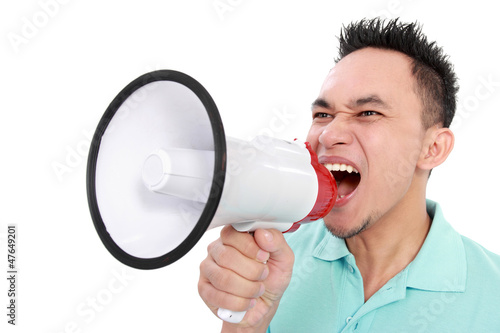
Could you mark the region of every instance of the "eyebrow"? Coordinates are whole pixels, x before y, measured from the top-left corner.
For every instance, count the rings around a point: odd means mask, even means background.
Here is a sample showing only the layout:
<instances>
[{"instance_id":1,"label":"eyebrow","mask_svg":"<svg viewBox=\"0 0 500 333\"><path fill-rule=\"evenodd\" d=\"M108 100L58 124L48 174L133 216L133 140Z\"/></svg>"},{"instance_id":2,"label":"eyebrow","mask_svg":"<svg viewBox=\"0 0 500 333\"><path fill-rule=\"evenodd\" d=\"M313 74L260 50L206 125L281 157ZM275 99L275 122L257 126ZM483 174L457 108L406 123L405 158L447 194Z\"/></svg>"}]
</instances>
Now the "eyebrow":
<instances>
[{"instance_id":1,"label":"eyebrow","mask_svg":"<svg viewBox=\"0 0 500 333\"><path fill-rule=\"evenodd\" d=\"M349 104L349 107L353 108L358 107L358 108L364 106L368 105L372 105L380 107L386 109L391 109L390 105L381 99L379 96L375 95L368 95L370 96L362 97L357 99L353 99Z\"/></svg>"},{"instance_id":2,"label":"eyebrow","mask_svg":"<svg viewBox=\"0 0 500 333\"><path fill-rule=\"evenodd\" d=\"M380 107L386 109L391 109L391 106L383 100L377 95L373 94L374 95L369 95L365 97L361 97L356 99L351 100L348 105L352 109L362 107L368 105L372 105ZM318 98L312 103L311 108L313 109L317 107L328 109L333 109L331 104L328 103L324 98Z\"/></svg>"},{"instance_id":3,"label":"eyebrow","mask_svg":"<svg viewBox=\"0 0 500 333\"><path fill-rule=\"evenodd\" d=\"M330 109L332 108L331 106L325 99L321 98L318 98L312 103L311 108L313 109L317 107L326 108L326 109Z\"/></svg>"}]
</instances>

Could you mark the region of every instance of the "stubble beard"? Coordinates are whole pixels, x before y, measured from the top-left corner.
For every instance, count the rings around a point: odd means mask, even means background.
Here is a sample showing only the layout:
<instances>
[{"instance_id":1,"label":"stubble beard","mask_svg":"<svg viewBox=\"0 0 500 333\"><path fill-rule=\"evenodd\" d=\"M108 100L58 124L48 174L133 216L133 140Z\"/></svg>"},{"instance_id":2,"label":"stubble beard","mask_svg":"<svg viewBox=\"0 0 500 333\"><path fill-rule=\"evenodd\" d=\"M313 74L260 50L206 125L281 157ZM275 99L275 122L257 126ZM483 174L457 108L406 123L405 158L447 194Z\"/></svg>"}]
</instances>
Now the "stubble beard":
<instances>
[{"instance_id":1,"label":"stubble beard","mask_svg":"<svg viewBox=\"0 0 500 333\"><path fill-rule=\"evenodd\" d=\"M326 225L327 228L332 235L338 238L343 239L348 239L358 235L372 226L374 222L378 220L378 214L372 213L371 215L364 219L361 225L351 229L347 230Z\"/></svg>"}]
</instances>

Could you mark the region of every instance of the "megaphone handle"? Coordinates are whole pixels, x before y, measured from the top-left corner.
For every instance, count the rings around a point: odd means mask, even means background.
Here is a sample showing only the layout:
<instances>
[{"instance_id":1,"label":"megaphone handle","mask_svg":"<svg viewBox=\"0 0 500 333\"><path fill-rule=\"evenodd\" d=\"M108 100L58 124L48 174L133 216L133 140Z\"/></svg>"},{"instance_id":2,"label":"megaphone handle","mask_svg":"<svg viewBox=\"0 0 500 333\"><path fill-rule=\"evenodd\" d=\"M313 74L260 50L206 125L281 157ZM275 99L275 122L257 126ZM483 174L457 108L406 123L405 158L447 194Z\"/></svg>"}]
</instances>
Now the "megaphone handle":
<instances>
[{"instance_id":1,"label":"megaphone handle","mask_svg":"<svg viewBox=\"0 0 500 333\"><path fill-rule=\"evenodd\" d=\"M247 311L243 311L237 312L222 308L219 308L217 314L219 318L229 323L237 324L241 322ZM251 228L254 226L255 222L250 222L248 223L244 223L245 225L242 229L242 224L233 224L233 227L237 230L241 232L247 232L253 236L255 228Z\"/></svg>"},{"instance_id":2,"label":"megaphone handle","mask_svg":"<svg viewBox=\"0 0 500 333\"><path fill-rule=\"evenodd\" d=\"M235 223L231 225L239 232L247 232L253 235L255 230L259 228L269 229L272 228L276 229L282 232L286 232L293 229L294 223L285 222L287 223L279 222L274 223L270 222L262 222L250 221L252 222L239 223ZM217 314L219 318L227 322L236 324L241 322L247 311L236 312L227 309L219 308Z\"/></svg>"},{"instance_id":3,"label":"megaphone handle","mask_svg":"<svg viewBox=\"0 0 500 333\"><path fill-rule=\"evenodd\" d=\"M232 323L237 324L241 322L246 313L246 311L237 312L221 308L219 308L217 314L219 318L229 323Z\"/></svg>"}]
</instances>

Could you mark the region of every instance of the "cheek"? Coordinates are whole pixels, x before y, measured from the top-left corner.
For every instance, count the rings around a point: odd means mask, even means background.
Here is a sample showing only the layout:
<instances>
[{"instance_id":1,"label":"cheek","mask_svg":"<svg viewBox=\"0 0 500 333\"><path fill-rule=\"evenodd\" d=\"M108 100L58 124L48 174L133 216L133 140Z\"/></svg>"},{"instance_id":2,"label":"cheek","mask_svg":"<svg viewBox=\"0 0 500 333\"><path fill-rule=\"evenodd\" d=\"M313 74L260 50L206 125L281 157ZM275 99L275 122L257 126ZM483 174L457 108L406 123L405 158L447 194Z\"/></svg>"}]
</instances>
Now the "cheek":
<instances>
[{"instance_id":1,"label":"cheek","mask_svg":"<svg viewBox=\"0 0 500 333\"><path fill-rule=\"evenodd\" d=\"M396 136L385 138L385 140L373 146L371 163L373 167L376 171L379 182L383 182L385 188L395 190L399 188L406 188L411 184L420 153L421 149L418 140L411 140L408 135Z\"/></svg>"},{"instance_id":2,"label":"cheek","mask_svg":"<svg viewBox=\"0 0 500 333\"><path fill-rule=\"evenodd\" d=\"M357 138L366 157L369 174L376 173L377 178L393 169L393 167L396 163L395 161L400 153L399 141L397 138L396 132L386 127L382 126L376 127L375 126L356 129Z\"/></svg>"}]
</instances>

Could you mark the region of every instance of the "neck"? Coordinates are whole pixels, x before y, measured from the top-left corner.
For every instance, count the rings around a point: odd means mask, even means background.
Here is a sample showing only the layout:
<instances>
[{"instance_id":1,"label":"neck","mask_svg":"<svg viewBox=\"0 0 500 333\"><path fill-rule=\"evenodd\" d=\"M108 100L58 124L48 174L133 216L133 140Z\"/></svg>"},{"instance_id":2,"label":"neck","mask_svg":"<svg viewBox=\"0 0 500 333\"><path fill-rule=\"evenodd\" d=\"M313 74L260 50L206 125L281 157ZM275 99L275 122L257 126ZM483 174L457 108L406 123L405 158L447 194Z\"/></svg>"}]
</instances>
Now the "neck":
<instances>
[{"instance_id":1,"label":"neck","mask_svg":"<svg viewBox=\"0 0 500 333\"><path fill-rule=\"evenodd\" d=\"M424 242L430 228L431 220L426 211L425 194L421 200L403 200L369 228L358 235L346 240L346 244L353 255L363 278L365 297L365 302L378 290L382 287L393 277L406 267L415 258Z\"/></svg>"}]
</instances>

